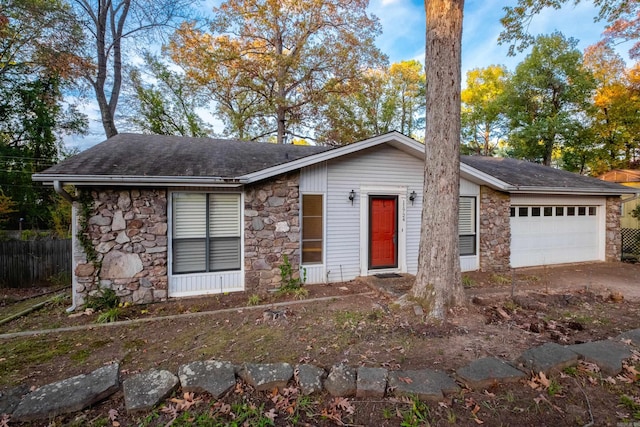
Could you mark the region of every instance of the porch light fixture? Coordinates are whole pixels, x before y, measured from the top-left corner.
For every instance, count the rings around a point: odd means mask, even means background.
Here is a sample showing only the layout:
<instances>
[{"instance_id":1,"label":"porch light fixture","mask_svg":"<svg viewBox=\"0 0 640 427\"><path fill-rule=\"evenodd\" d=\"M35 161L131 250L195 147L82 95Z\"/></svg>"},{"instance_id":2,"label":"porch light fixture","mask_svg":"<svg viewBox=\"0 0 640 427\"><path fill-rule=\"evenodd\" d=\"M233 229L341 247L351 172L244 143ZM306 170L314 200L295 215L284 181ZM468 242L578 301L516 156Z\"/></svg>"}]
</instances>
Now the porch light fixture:
<instances>
[{"instance_id":1,"label":"porch light fixture","mask_svg":"<svg viewBox=\"0 0 640 427\"><path fill-rule=\"evenodd\" d=\"M414 203L414 202L417 196L417 193L414 191L413 190L410 194L409 199L411 202L413 207Z\"/></svg>"},{"instance_id":2,"label":"porch light fixture","mask_svg":"<svg viewBox=\"0 0 640 427\"><path fill-rule=\"evenodd\" d=\"M355 191L352 189L348 197L351 202L352 206L354 204L354 200L356 195Z\"/></svg>"}]
</instances>

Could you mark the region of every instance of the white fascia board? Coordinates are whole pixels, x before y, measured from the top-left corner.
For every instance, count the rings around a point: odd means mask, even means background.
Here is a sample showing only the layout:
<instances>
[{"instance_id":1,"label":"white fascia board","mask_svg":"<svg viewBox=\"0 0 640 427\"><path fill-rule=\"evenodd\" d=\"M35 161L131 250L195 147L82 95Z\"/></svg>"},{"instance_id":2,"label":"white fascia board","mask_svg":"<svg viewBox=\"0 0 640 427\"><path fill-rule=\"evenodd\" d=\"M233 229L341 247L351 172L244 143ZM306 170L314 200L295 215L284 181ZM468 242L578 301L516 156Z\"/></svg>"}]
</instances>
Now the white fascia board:
<instances>
[{"instance_id":1,"label":"white fascia board","mask_svg":"<svg viewBox=\"0 0 640 427\"><path fill-rule=\"evenodd\" d=\"M460 161L460 173L462 177L477 184L485 185L497 190L506 192L510 192L517 189L516 187L501 180L496 178L493 176L474 168Z\"/></svg>"},{"instance_id":2,"label":"white fascia board","mask_svg":"<svg viewBox=\"0 0 640 427\"><path fill-rule=\"evenodd\" d=\"M146 187L153 186L182 187L202 187L206 186L225 187L238 187L246 183L238 179L226 179L218 177L164 176L123 176L81 175L45 174L33 174L31 180L51 185L57 180L61 183L82 186L89 186L93 185L98 186L111 185L142 186Z\"/></svg>"},{"instance_id":3,"label":"white fascia board","mask_svg":"<svg viewBox=\"0 0 640 427\"><path fill-rule=\"evenodd\" d=\"M625 194L635 194L634 192L611 190L613 189L585 188L580 189L578 188L554 187L525 187L521 186L521 187L508 191L513 194L534 194L573 195L596 196L621 196Z\"/></svg>"},{"instance_id":4,"label":"white fascia board","mask_svg":"<svg viewBox=\"0 0 640 427\"><path fill-rule=\"evenodd\" d=\"M424 158L424 145L398 132L395 131L387 134L377 136L364 141L358 142L309 156L280 165L269 168L244 175L238 178L243 182L250 183L259 181L288 172L354 153L379 145L386 143L397 148L409 153L414 152L416 157L420 157Z\"/></svg>"}]
</instances>

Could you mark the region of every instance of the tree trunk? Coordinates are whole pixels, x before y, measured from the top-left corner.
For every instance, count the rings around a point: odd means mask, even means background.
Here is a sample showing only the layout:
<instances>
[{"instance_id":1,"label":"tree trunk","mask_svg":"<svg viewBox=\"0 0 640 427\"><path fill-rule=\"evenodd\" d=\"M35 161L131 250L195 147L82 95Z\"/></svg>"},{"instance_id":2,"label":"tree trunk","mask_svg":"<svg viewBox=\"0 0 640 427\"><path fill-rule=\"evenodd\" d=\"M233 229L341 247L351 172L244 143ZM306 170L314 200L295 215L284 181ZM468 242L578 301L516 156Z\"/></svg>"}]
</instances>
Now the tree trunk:
<instances>
[{"instance_id":1,"label":"tree trunk","mask_svg":"<svg viewBox=\"0 0 640 427\"><path fill-rule=\"evenodd\" d=\"M430 317L445 319L448 307L464 304L465 297L461 282L458 237L459 163L460 133L461 50L462 23L464 0L425 0L427 32L425 65L427 78L426 103L425 168L422 219L418 270L415 283L409 294L423 306Z\"/></svg>"}]
</instances>

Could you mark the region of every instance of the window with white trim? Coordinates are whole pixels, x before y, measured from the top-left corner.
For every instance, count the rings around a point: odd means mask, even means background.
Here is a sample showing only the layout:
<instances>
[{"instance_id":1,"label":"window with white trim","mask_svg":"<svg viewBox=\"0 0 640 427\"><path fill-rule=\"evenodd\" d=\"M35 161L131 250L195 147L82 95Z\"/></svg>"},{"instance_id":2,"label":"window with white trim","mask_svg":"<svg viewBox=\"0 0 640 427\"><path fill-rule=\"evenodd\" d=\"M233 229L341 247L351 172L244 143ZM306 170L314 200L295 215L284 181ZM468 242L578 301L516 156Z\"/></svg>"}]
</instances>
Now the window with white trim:
<instances>
[{"instance_id":1,"label":"window with white trim","mask_svg":"<svg viewBox=\"0 0 640 427\"><path fill-rule=\"evenodd\" d=\"M323 244L323 196L315 194L302 194L302 264L318 264L323 262L323 256L322 252Z\"/></svg>"},{"instance_id":2,"label":"window with white trim","mask_svg":"<svg viewBox=\"0 0 640 427\"><path fill-rule=\"evenodd\" d=\"M240 195L231 193L198 193L178 192L172 194L172 274L178 274L240 270L241 266L241 222Z\"/></svg>"},{"instance_id":3,"label":"window with white trim","mask_svg":"<svg viewBox=\"0 0 640 427\"><path fill-rule=\"evenodd\" d=\"M476 255L476 197L469 197L463 196L459 198L459 243L460 255Z\"/></svg>"}]
</instances>

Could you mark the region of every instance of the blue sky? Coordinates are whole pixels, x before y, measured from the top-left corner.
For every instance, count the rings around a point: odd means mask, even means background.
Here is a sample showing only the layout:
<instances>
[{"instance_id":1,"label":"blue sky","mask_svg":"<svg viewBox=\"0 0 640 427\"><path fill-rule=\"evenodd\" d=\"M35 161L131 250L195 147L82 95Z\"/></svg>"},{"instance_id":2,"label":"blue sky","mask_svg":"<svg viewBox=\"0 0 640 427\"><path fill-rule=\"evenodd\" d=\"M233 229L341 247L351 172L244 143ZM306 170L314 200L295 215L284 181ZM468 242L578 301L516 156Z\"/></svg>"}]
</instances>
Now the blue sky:
<instances>
[{"instance_id":1,"label":"blue sky","mask_svg":"<svg viewBox=\"0 0 640 427\"><path fill-rule=\"evenodd\" d=\"M515 5L515 0L502 1L498 0L466 0L463 26L462 79L466 80L466 72L474 68L480 68L495 64L501 64L512 70L526 56L527 51L515 57L507 57L508 45L498 45L497 38L502 29L500 22L504 5ZM388 55L391 62L414 59L424 62L425 32L425 19L424 4L422 0L370 0L369 10L379 18L382 25L383 33L377 40L378 47ZM562 32L565 36L578 39L581 50L599 40L604 29L604 23L594 21L597 11L588 0L576 6L571 3L559 11L547 10L535 17L530 26L530 33L534 35L551 33L557 30ZM90 117L90 135L83 137L70 137L66 139L67 145L83 150L105 139L99 119L100 115L95 102L86 104L83 109ZM214 4L219 4L221 0L206 0L203 4L203 10L210 11ZM618 51L628 60L625 53L629 48L629 43L618 45Z\"/></svg>"}]
</instances>

